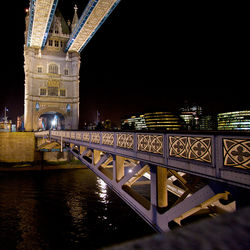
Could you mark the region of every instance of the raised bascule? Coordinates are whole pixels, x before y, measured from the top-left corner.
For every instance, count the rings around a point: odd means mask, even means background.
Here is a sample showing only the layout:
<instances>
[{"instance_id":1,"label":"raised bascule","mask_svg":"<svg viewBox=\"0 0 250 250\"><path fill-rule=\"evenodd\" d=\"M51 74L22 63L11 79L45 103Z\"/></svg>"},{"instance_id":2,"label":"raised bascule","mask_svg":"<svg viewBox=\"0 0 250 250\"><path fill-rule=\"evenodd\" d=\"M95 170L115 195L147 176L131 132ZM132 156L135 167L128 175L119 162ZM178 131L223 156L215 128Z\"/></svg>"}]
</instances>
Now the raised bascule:
<instances>
[{"instance_id":1,"label":"raised bascule","mask_svg":"<svg viewBox=\"0 0 250 250\"><path fill-rule=\"evenodd\" d=\"M79 115L79 85L80 53L86 45L120 1L121 0L90 0L80 18L78 18L76 5L74 16L71 24L66 22L60 12L57 8L58 0L31 0L29 10L27 11L26 24L24 54L25 86L25 94L24 125L26 131L35 131L39 129L47 129L51 128L66 129L78 129Z\"/></svg>"}]
</instances>

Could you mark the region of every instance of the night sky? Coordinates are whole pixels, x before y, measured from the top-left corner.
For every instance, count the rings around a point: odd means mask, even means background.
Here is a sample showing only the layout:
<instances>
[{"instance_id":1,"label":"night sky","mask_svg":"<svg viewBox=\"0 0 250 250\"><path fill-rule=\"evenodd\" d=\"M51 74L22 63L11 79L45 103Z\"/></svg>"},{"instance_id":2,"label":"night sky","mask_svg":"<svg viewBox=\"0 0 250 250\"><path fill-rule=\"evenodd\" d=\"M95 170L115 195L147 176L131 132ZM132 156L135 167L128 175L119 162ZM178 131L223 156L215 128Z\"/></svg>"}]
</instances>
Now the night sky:
<instances>
[{"instance_id":1,"label":"night sky","mask_svg":"<svg viewBox=\"0 0 250 250\"><path fill-rule=\"evenodd\" d=\"M110 16L81 53L80 86L80 128L84 122L94 122L97 108L101 114L101 120L110 119L118 124L122 116L137 113L143 113L149 111L176 111L186 103L194 103L203 107L207 114L213 113L249 109L249 85L247 39L248 30L247 25L247 15L243 14L244 6L231 5L227 2L221 4L209 2L205 3L199 1L192 3L185 1L162 5L162 1L122 0ZM15 1L15 5L10 7L8 1L3 1L2 10L6 10L7 17L2 17L1 54L2 62L1 69L0 116L3 116L5 105L9 110L8 117L15 121L17 116L24 114L24 89L23 54L25 19L24 9L29 6L29 0ZM66 20L72 20L74 12L74 3L78 5L78 14L79 18L88 0L59 0L58 6Z\"/></svg>"}]
</instances>

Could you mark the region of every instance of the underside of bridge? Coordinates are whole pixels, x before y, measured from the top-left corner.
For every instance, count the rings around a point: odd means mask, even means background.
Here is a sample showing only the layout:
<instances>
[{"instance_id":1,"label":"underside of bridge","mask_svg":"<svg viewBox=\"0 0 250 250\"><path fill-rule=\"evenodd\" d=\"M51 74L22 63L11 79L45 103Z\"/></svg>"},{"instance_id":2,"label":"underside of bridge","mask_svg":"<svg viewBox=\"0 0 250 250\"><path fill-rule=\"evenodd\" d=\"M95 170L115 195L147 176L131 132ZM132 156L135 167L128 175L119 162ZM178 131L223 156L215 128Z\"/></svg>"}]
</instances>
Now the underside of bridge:
<instances>
[{"instance_id":1,"label":"underside of bridge","mask_svg":"<svg viewBox=\"0 0 250 250\"><path fill-rule=\"evenodd\" d=\"M229 192L225 190L219 193L215 193L211 187L207 183L205 179L162 167L160 166L153 166L144 162L138 161L120 156L111 154L81 146L71 144L67 149L85 165L92 170L95 174L103 179L113 191L124 200L145 220L157 231L162 232L166 231L175 226L180 226L193 220L209 216L215 216L227 212L233 212L236 208L236 204L230 200L231 197Z\"/></svg>"}]
</instances>

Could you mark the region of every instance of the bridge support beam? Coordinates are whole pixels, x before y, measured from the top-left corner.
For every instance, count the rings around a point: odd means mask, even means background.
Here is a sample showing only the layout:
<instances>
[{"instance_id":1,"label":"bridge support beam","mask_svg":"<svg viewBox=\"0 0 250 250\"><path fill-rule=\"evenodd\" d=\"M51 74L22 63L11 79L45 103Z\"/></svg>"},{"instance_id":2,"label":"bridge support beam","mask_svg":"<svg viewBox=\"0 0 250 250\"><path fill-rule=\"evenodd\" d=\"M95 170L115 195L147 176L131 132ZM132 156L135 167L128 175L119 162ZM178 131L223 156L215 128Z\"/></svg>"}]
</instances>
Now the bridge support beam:
<instances>
[{"instance_id":1,"label":"bridge support beam","mask_svg":"<svg viewBox=\"0 0 250 250\"><path fill-rule=\"evenodd\" d=\"M157 166L157 182L158 206L159 207L161 208L169 206L168 205L168 197L167 180L168 171L167 169L163 167Z\"/></svg>"},{"instance_id":2,"label":"bridge support beam","mask_svg":"<svg viewBox=\"0 0 250 250\"><path fill-rule=\"evenodd\" d=\"M115 171L116 181L119 182L124 176L124 166L125 158L121 156L117 156L119 155L115 156Z\"/></svg>"},{"instance_id":3,"label":"bridge support beam","mask_svg":"<svg viewBox=\"0 0 250 250\"><path fill-rule=\"evenodd\" d=\"M100 160L101 156L101 151L97 150L94 149L93 152L92 157L92 161L95 166Z\"/></svg>"}]
</instances>

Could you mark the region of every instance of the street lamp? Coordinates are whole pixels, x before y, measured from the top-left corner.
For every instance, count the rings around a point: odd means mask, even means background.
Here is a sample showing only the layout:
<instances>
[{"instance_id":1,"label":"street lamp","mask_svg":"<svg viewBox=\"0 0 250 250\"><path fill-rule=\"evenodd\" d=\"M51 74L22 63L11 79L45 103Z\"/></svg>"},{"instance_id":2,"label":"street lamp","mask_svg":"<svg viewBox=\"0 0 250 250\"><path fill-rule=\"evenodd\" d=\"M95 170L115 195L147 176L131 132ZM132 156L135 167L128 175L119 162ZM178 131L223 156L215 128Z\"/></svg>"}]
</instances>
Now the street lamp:
<instances>
[{"instance_id":1,"label":"street lamp","mask_svg":"<svg viewBox=\"0 0 250 250\"><path fill-rule=\"evenodd\" d=\"M5 107L4 118L5 124L7 121L7 115L8 109L9 108Z\"/></svg>"}]
</instances>

